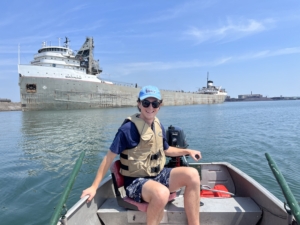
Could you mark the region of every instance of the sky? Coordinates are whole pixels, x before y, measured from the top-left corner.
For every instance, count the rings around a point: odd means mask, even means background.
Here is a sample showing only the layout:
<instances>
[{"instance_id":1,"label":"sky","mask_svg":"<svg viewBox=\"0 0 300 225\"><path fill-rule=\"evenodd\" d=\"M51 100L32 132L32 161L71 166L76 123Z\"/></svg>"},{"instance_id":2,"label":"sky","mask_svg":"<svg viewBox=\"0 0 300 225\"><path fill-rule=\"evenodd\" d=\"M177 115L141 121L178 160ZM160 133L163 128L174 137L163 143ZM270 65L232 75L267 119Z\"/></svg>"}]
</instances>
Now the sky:
<instances>
[{"instance_id":1,"label":"sky","mask_svg":"<svg viewBox=\"0 0 300 225\"><path fill-rule=\"evenodd\" d=\"M155 85L162 89L174 90L195 91L206 85L207 77L214 82L214 86L220 86L225 89L230 97L236 98L241 94L261 94L268 97L285 96L300 96L300 1L296 0L275 1L247 0L188 0L184 1L172 0L151 0L146 1L120 0L102 1L104 0L68 1L1 0L0 4L1 10L0 23L0 98L8 98L15 102L20 101L17 66L18 62L18 48L20 48L20 64L29 64L45 40L49 46L60 45L66 36L71 40L70 47L74 50L79 50L87 37L93 37L95 46L94 53L95 59L99 59L103 71L100 75L102 79L128 83L136 83L140 86L147 85Z\"/></svg>"}]
</instances>

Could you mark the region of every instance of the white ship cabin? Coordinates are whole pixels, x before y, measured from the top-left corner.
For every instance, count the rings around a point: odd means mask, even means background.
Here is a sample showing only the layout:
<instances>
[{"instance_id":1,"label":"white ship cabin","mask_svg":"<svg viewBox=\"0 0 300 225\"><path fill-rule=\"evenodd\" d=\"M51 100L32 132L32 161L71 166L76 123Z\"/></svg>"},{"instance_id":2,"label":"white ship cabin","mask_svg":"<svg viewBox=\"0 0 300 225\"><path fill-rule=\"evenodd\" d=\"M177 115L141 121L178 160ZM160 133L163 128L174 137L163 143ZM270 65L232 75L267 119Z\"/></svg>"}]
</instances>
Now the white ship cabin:
<instances>
[{"instance_id":1,"label":"white ship cabin","mask_svg":"<svg viewBox=\"0 0 300 225\"><path fill-rule=\"evenodd\" d=\"M38 53L34 55L34 60L30 62L32 65L49 67L53 67L69 69L73 69L84 72L86 71L86 68L80 66L80 60L75 58L75 55L73 51L67 45L63 47L64 46L47 46L45 42L43 42L42 47L42 48L38 50Z\"/></svg>"},{"instance_id":2,"label":"white ship cabin","mask_svg":"<svg viewBox=\"0 0 300 225\"><path fill-rule=\"evenodd\" d=\"M207 82L207 87L203 87L203 88L198 90L199 93L202 94L218 94L227 95L226 91L224 90L226 89L221 89L221 87L215 86L214 87L213 81L209 80Z\"/></svg>"}]
</instances>

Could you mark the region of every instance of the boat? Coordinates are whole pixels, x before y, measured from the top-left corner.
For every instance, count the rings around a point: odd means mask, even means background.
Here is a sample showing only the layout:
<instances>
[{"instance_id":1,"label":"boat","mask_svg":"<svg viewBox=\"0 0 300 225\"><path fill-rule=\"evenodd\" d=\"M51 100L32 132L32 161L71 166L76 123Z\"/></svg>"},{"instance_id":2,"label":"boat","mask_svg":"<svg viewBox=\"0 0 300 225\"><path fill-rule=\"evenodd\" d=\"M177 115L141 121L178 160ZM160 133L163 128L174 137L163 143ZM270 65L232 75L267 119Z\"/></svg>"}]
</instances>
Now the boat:
<instances>
[{"instance_id":1,"label":"boat","mask_svg":"<svg viewBox=\"0 0 300 225\"><path fill-rule=\"evenodd\" d=\"M99 63L99 60L95 60L93 52L94 48L94 42L92 37L87 37L81 48L77 51L73 51L70 47L70 40L66 37L65 41L63 46L52 46L47 44L47 42L43 42L42 46L34 56L34 60L27 64L18 64L20 95L22 111L43 110L85 109L89 108L128 107L136 106L136 101L140 87L136 84L132 84L105 80L100 77L102 70ZM201 91L189 92L185 92L181 90L160 90L164 101L164 105L180 105L203 104L212 104L223 103L227 95L225 89L219 89L211 93Z\"/></svg>"},{"instance_id":2,"label":"boat","mask_svg":"<svg viewBox=\"0 0 300 225\"><path fill-rule=\"evenodd\" d=\"M176 166L189 166L197 169L201 180L201 192L200 190L201 201L199 209L201 225L298 225L300 218L300 211L298 206L296 213L290 213L295 211L294 207L299 204L295 200L286 204L281 201L255 180L234 166L226 162L196 163L189 163L185 156L181 157L171 158L165 166L171 167ZM124 189L121 182L117 181L119 175L117 167L118 160L113 163L111 168L112 174L104 179L100 184L94 198L91 202L87 203L88 195L82 198L66 212L60 218L58 223L53 219L55 225L73 225L77 224L98 225L115 225L146 224L146 216L145 209L139 203L133 204L125 195ZM168 225L177 224L183 225L187 224L187 220L183 203L184 195L184 187L176 192L171 201L166 205L163 218L160 224ZM280 172L271 160L267 158L274 174L277 176ZM172 139L184 136L182 131L175 133ZM59 211L63 202L56 207ZM297 215L298 221L296 222L294 215ZM186 142L182 141L176 143L184 143L186 146ZM57 212L55 217L59 218ZM288 208L287 205L292 207Z\"/></svg>"},{"instance_id":3,"label":"boat","mask_svg":"<svg viewBox=\"0 0 300 225\"><path fill-rule=\"evenodd\" d=\"M207 86L202 88L203 89L199 89L198 92L200 94L218 95L221 93L225 93L225 90L220 87L214 86L213 81L208 79L209 75L207 73Z\"/></svg>"}]
</instances>

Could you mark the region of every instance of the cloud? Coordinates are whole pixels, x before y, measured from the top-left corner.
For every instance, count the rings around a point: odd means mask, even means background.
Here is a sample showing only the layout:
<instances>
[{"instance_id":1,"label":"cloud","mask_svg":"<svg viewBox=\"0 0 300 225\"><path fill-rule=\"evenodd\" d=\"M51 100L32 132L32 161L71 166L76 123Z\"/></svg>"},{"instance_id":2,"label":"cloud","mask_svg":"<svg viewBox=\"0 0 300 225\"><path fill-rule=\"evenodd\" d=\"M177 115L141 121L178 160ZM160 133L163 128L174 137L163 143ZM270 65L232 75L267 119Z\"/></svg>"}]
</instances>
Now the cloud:
<instances>
[{"instance_id":1,"label":"cloud","mask_svg":"<svg viewBox=\"0 0 300 225\"><path fill-rule=\"evenodd\" d=\"M2 16L0 23L0 28L3 27L7 27L12 24L13 24L17 21L19 16L17 15L8 15L3 18Z\"/></svg>"},{"instance_id":2,"label":"cloud","mask_svg":"<svg viewBox=\"0 0 300 225\"><path fill-rule=\"evenodd\" d=\"M231 57L227 57L223 58L220 58L210 61L193 60L189 61L185 61L165 62L139 62L123 64L116 66L115 67L115 68L119 68L117 74L121 74L126 75L136 72L143 71L151 71L155 70L159 71L166 70L180 69L193 68L201 67L214 66L220 65L226 63L231 60Z\"/></svg>"},{"instance_id":3,"label":"cloud","mask_svg":"<svg viewBox=\"0 0 300 225\"><path fill-rule=\"evenodd\" d=\"M65 12L65 14L72 13L79 11L81 11L87 8L88 6L88 4L80 4L82 5L78 5L72 8L71 8Z\"/></svg>"},{"instance_id":4,"label":"cloud","mask_svg":"<svg viewBox=\"0 0 300 225\"><path fill-rule=\"evenodd\" d=\"M2 68L5 67L15 66L17 69L18 61L17 55L15 58L5 59L0 61L0 65ZM2 71L1 69L0 71Z\"/></svg>"},{"instance_id":5,"label":"cloud","mask_svg":"<svg viewBox=\"0 0 300 225\"><path fill-rule=\"evenodd\" d=\"M277 56L295 54L299 54L300 52L300 47L295 47L291 48L285 48L274 50L266 50L257 52L249 53L244 55L233 57L233 61L242 61L254 59L265 58L273 57Z\"/></svg>"},{"instance_id":6,"label":"cloud","mask_svg":"<svg viewBox=\"0 0 300 225\"><path fill-rule=\"evenodd\" d=\"M17 67L16 69L4 70L0 70L0 79L3 80L10 80L11 78L11 76L15 76L18 77L18 72Z\"/></svg>"},{"instance_id":7,"label":"cloud","mask_svg":"<svg viewBox=\"0 0 300 225\"><path fill-rule=\"evenodd\" d=\"M199 13L199 10L209 7L213 2L214 1L208 0L206 1L198 1L186 2L182 4L176 5L175 7L164 10L159 12L154 15L152 15L153 17L148 19L139 21L139 23L157 23L174 19L186 14L187 13L191 14L194 11L198 13Z\"/></svg>"},{"instance_id":8,"label":"cloud","mask_svg":"<svg viewBox=\"0 0 300 225\"><path fill-rule=\"evenodd\" d=\"M272 50L266 50L235 56L230 56L218 58L208 61L195 60L185 61L163 62L159 61L153 62L138 62L123 64L115 65L111 67L118 68L112 73L119 74L121 76L128 75L136 72L147 71L158 71L180 69L196 68L205 67L214 67L230 63L237 63L241 61L253 60L261 58L275 57L277 56L293 54L300 54L300 47L296 47L292 48L284 48L271 51Z\"/></svg>"},{"instance_id":9,"label":"cloud","mask_svg":"<svg viewBox=\"0 0 300 225\"><path fill-rule=\"evenodd\" d=\"M269 29L268 25L274 22L274 20L270 19L262 20L264 21L259 21L251 19L244 21L236 22L232 22L232 21L228 19L225 25L221 27L214 29L200 29L196 27L192 27L185 32L185 33L188 37L193 39L196 40L197 44L199 44L206 41L211 41L230 40L242 38L242 37L254 34Z\"/></svg>"}]
</instances>

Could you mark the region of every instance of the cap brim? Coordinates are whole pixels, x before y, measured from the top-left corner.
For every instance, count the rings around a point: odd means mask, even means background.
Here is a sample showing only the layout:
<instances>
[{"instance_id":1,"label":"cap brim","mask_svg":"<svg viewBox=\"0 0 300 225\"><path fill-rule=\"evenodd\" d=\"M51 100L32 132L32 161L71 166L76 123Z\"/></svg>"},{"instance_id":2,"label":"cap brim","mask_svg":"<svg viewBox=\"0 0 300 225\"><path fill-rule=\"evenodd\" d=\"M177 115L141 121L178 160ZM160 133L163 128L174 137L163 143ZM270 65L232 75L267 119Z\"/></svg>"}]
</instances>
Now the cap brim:
<instances>
[{"instance_id":1,"label":"cap brim","mask_svg":"<svg viewBox=\"0 0 300 225\"><path fill-rule=\"evenodd\" d=\"M157 98L155 99L161 100L161 97L153 95L149 94L151 95L145 95L141 97L140 96L140 100L143 100L150 97Z\"/></svg>"}]
</instances>

